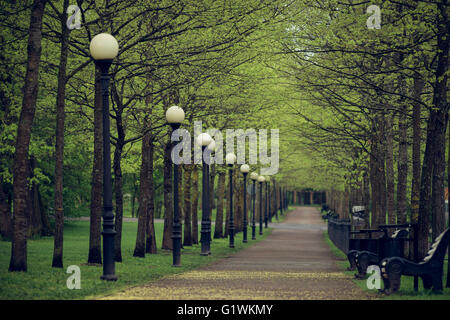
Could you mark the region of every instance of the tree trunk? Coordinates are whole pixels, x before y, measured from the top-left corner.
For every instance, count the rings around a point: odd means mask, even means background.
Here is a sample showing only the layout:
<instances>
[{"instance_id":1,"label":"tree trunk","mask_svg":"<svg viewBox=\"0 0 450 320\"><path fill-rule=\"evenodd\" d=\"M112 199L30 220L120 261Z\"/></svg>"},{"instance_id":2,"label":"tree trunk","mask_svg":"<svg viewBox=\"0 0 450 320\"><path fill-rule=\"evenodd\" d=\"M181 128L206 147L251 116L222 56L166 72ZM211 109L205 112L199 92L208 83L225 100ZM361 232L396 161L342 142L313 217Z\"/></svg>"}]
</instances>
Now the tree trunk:
<instances>
[{"instance_id":1,"label":"tree trunk","mask_svg":"<svg viewBox=\"0 0 450 320\"><path fill-rule=\"evenodd\" d=\"M447 126L449 105L447 99L447 89L449 50L450 40L448 26L448 16L444 5L438 5L438 11L437 15L438 25L437 48L438 46L437 62L435 73L435 81L433 95L433 107L430 111L430 114L427 126L427 137L426 146L422 169L420 193L419 218L419 258L423 258L427 253L428 247L429 217L431 212L433 219L433 237L437 236L437 232L440 230L442 217L444 216L443 197L445 162L445 149L443 150L443 146L445 146L445 131Z\"/></svg>"},{"instance_id":2,"label":"tree trunk","mask_svg":"<svg viewBox=\"0 0 450 320\"><path fill-rule=\"evenodd\" d=\"M133 191L131 199L131 214L134 219L135 215L135 209L136 199L138 192L138 187L139 187L137 183L136 182L137 178L135 173L132 173L133 185Z\"/></svg>"},{"instance_id":3,"label":"tree trunk","mask_svg":"<svg viewBox=\"0 0 450 320\"><path fill-rule=\"evenodd\" d=\"M198 166L194 164L192 170L192 204L191 208L192 220L192 240L193 244L197 244L199 243L198 234L198 196L199 192L198 187Z\"/></svg>"},{"instance_id":4,"label":"tree trunk","mask_svg":"<svg viewBox=\"0 0 450 320\"><path fill-rule=\"evenodd\" d=\"M449 135L448 138L448 153L447 172L447 179L448 191L450 191L450 128L447 129ZM446 287L449 288L450 286L450 264L448 260L447 261L447 274ZM448 208L449 212L447 213L450 223L450 198L449 193L447 199L449 200L448 203L449 207ZM450 245L448 248L447 256L450 257ZM1 189L0 191L1 193Z\"/></svg>"},{"instance_id":5,"label":"tree trunk","mask_svg":"<svg viewBox=\"0 0 450 320\"><path fill-rule=\"evenodd\" d=\"M10 207L7 201L7 198L4 192L3 185L3 183L0 183L0 235L4 238L10 240L12 236L12 219L11 214Z\"/></svg>"},{"instance_id":6,"label":"tree trunk","mask_svg":"<svg viewBox=\"0 0 450 320\"><path fill-rule=\"evenodd\" d=\"M218 196L216 214L215 229L214 234L214 238L223 238L223 217L225 186L226 172L221 170L218 174L219 174L218 181Z\"/></svg>"},{"instance_id":7,"label":"tree trunk","mask_svg":"<svg viewBox=\"0 0 450 320\"><path fill-rule=\"evenodd\" d=\"M421 95L424 85L424 81L417 75L414 79L413 97L417 102L413 102L413 132L412 155L412 171L411 194L411 223L418 223L419 210L420 190L421 173L420 171L421 165L421 105L420 103L421 99Z\"/></svg>"},{"instance_id":8,"label":"tree trunk","mask_svg":"<svg viewBox=\"0 0 450 320\"><path fill-rule=\"evenodd\" d=\"M448 114L445 118L445 126L439 130L439 134L436 138L443 143L437 144L436 145L433 168L432 189L432 237L433 241L437 237L445 230L445 202L444 193L445 183L444 185L445 177L445 164L446 166L445 157L445 132L448 121Z\"/></svg>"},{"instance_id":9,"label":"tree trunk","mask_svg":"<svg viewBox=\"0 0 450 320\"><path fill-rule=\"evenodd\" d=\"M123 212L123 180L121 166L121 160L122 156L124 139L125 137L122 124L121 114L116 114L116 119L118 134L118 139L116 143L113 162L114 180L115 206L115 228L116 234L114 238L114 260L117 262L122 262L121 242L122 236Z\"/></svg>"},{"instance_id":10,"label":"tree trunk","mask_svg":"<svg viewBox=\"0 0 450 320\"><path fill-rule=\"evenodd\" d=\"M225 206L226 210L225 223L224 238L228 237L229 233L229 228L230 210L230 189L229 185L230 181L228 180L225 193L225 202L226 200ZM226 169L226 174L228 173L228 169Z\"/></svg>"},{"instance_id":11,"label":"tree trunk","mask_svg":"<svg viewBox=\"0 0 450 320\"><path fill-rule=\"evenodd\" d=\"M66 75L66 71L68 52L69 30L65 24L67 20L67 8L69 4L69 0L64 0L63 9L61 17L61 40L60 63L58 73L58 83L56 103L56 130L55 137L56 141L55 148L55 192L54 196L55 218L54 250L53 255L52 267L63 268L63 234L64 222L63 199L63 172L64 150L64 140L65 100Z\"/></svg>"},{"instance_id":12,"label":"tree trunk","mask_svg":"<svg viewBox=\"0 0 450 320\"><path fill-rule=\"evenodd\" d=\"M242 220L241 199L242 199L241 184L237 181L239 181L239 170L234 169L233 172L233 197L234 201L233 205L234 205L233 209L234 217L235 235L240 232L242 231Z\"/></svg>"},{"instance_id":13,"label":"tree trunk","mask_svg":"<svg viewBox=\"0 0 450 320\"><path fill-rule=\"evenodd\" d=\"M33 182L29 191L27 206L28 218L28 238L35 236L40 236L42 229L42 204L40 203L39 188L37 183ZM34 156L30 156L29 167L29 178L31 181L34 177L34 171L36 167L36 161Z\"/></svg>"},{"instance_id":14,"label":"tree trunk","mask_svg":"<svg viewBox=\"0 0 450 320\"><path fill-rule=\"evenodd\" d=\"M154 224L155 208L154 202L155 196L155 191L153 175L154 167L154 136L151 134L148 145L146 147L148 155L147 160L147 190L146 188L147 196L147 206L146 204L147 211L146 234L146 253L155 254L157 253L157 249L155 228Z\"/></svg>"},{"instance_id":15,"label":"tree trunk","mask_svg":"<svg viewBox=\"0 0 450 320\"><path fill-rule=\"evenodd\" d=\"M172 167L171 154L172 144L170 140L170 132L169 135L169 141L166 143L164 151L164 176L163 180L164 188L164 205L165 209L164 226L163 236L162 249L172 250L173 246L172 243L172 232L173 216L172 193Z\"/></svg>"},{"instance_id":16,"label":"tree trunk","mask_svg":"<svg viewBox=\"0 0 450 320\"><path fill-rule=\"evenodd\" d=\"M407 189L408 163L408 147L407 118L408 108L405 102L401 98L400 102L401 102L399 117L398 121L399 123L399 139L398 160L397 169L398 173L397 190L397 223L403 224L406 223L407 211L407 195L406 197ZM406 86L406 81L404 81L404 77L400 75L400 92L405 95L406 93L404 89Z\"/></svg>"},{"instance_id":17,"label":"tree trunk","mask_svg":"<svg viewBox=\"0 0 450 320\"><path fill-rule=\"evenodd\" d=\"M210 167L210 209L210 219L212 219L212 215L213 209L217 208L216 207L215 200L215 181L216 171L216 167L213 163Z\"/></svg>"},{"instance_id":18,"label":"tree trunk","mask_svg":"<svg viewBox=\"0 0 450 320\"><path fill-rule=\"evenodd\" d=\"M395 224L396 220L395 203L395 198L394 200L395 193L395 189L394 162L394 156L393 149L394 151L393 140L393 116L392 112L386 115L386 141L385 145L386 159L386 193L388 220L388 224Z\"/></svg>"},{"instance_id":19,"label":"tree trunk","mask_svg":"<svg viewBox=\"0 0 450 320\"><path fill-rule=\"evenodd\" d=\"M90 229L89 248L88 263L95 264L102 264L101 239L101 229L103 180L103 140L102 96L100 80L100 73L96 67L95 76L95 92L94 115L94 151L92 175L91 200L90 213Z\"/></svg>"},{"instance_id":20,"label":"tree trunk","mask_svg":"<svg viewBox=\"0 0 450 320\"><path fill-rule=\"evenodd\" d=\"M27 223L26 204L28 189L27 173L30 138L36 107L36 103L38 92L38 80L41 51L42 25L42 21L46 0L35 0L32 5L27 50L27 65L23 91L22 109L20 115L17 132L13 170L14 217L13 218L13 233L9 271L27 271Z\"/></svg>"},{"instance_id":21,"label":"tree trunk","mask_svg":"<svg viewBox=\"0 0 450 320\"><path fill-rule=\"evenodd\" d=\"M148 220L148 185L149 181L148 176L148 168L149 160L151 156L149 150L151 135L148 131L143 137L141 151L142 149L142 155L140 175L139 195L138 220L138 227L137 231L135 248L133 256L138 257L145 257L145 253L146 235Z\"/></svg>"},{"instance_id":22,"label":"tree trunk","mask_svg":"<svg viewBox=\"0 0 450 320\"><path fill-rule=\"evenodd\" d=\"M192 233L191 210L191 185L192 165L184 165L184 242L184 246L192 246L193 243L192 238Z\"/></svg>"}]
</instances>

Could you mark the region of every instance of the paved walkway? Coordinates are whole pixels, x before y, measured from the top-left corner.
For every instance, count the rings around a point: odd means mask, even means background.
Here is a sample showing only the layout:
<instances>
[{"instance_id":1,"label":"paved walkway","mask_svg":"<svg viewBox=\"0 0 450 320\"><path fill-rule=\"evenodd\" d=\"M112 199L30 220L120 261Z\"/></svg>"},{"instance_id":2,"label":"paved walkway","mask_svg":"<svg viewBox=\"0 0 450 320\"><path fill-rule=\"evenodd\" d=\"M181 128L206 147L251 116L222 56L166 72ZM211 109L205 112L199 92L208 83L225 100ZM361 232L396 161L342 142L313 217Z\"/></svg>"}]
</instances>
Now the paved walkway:
<instances>
[{"instance_id":1,"label":"paved walkway","mask_svg":"<svg viewBox=\"0 0 450 320\"><path fill-rule=\"evenodd\" d=\"M283 223L272 223L273 232L266 239L228 258L219 260L206 267L185 273L166 277L155 282L143 286L131 288L107 297L106 299L195 299L201 300L214 299L262 300L271 299L344 299L348 300L365 299L370 299L375 297L361 291L352 281L350 276L344 275L336 265L337 260L323 239L323 233L326 229L326 225L322 220L317 208L311 207L299 207L290 213Z\"/></svg>"}]
</instances>

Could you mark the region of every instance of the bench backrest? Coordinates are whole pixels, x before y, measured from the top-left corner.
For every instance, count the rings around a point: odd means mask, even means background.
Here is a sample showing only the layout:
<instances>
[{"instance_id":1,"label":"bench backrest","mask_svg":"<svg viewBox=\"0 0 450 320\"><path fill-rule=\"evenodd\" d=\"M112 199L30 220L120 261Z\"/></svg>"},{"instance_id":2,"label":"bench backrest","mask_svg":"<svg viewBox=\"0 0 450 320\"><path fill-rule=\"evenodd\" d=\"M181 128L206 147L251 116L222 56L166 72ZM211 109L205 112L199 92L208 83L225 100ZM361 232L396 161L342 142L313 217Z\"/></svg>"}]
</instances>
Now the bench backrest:
<instances>
[{"instance_id":1,"label":"bench backrest","mask_svg":"<svg viewBox=\"0 0 450 320\"><path fill-rule=\"evenodd\" d=\"M396 230L392 235L392 238L406 238L408 236L409 232L409 230L407 229L400 229Z\"/></svg>"},{"instance_id":2,"label":"bench backrest","mask_svg":"<svg viewBox=\"0 0 450 320\"><path fill-rule=\"evenodd\" d=\"M450 240L450 228L448 228L438 236L434 241L427 255L422 261L426 262L432 259L443 260L445 256L447 247L448 247Z\"/></svg>"}]
</instances>

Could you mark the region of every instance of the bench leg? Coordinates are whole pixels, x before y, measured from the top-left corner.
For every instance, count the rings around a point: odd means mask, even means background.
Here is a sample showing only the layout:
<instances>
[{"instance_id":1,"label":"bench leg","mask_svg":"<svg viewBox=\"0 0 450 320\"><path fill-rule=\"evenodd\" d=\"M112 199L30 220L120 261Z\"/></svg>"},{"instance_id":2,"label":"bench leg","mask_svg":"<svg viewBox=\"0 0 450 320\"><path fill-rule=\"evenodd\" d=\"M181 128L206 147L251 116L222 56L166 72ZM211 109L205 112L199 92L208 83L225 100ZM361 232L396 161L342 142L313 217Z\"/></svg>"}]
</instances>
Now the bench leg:
<instances>
[{"instance_id":1,"label":"bench leg","mask_svg":"<svg viewBox=\"0 0 450 320\"><path fill-rule=\"evenodd\" d=\"M401 263L397 261L393 261L388 264L385 268L385 272L383 274L383 278L385 286L384 294L385 293L389 296L389 294L397 292L400 288L402 271L403 267Z\"/></svg>"},{"instance_id":2,"label":"bench leg","mask_svg":"<svg viewBox=\"0 0 450 320\"><path fill-rule=\"evenodd\" d=\"M369 266L369 258L367 254L365 253L359 253L357 257L357 264L356 262L358 272L359 273L355 274L355 278L360 279L364 279L367 273L367 269Z\"/></svg>"},{"instance_id":3,"label":"bench leg","mask_svg":"<svg viewBox=\"0 0 450 320\"><path fill-rule=\"evenodd\" d=\"M346 269L350 271L351 271L356 269L357 267L355 260L357 253L357 251L355 250L350 250L347 255L348 260L350 264L350 266Z\"/></svg>"},{"instance_id":4,"label":"bench leg","mask_svg":"<svg viewBox=\"0 0 450 320\"><path fill-rule=\"evenodd\" d=\"M433 271L432 279L433 293L438 294L442 294L443 292L442 273L442 267L441 270L434 272Z\"/></svg>"}]
</instances>

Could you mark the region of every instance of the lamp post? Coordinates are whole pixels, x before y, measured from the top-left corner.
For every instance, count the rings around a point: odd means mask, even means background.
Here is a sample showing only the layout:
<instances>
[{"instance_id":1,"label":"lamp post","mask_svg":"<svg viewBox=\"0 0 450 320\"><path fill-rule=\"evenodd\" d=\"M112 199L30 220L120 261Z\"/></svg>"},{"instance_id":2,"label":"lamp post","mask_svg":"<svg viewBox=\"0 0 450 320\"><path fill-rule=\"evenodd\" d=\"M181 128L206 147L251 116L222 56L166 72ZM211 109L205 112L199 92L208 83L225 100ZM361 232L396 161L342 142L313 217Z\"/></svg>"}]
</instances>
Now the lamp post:
<instances>
[{"instance_id":1,"label":"lamp post","mask_svg":"<svg viewBox=\"0 0 450 320\"><path fill-rule=\"evenodd\" d=\"M119 48L117 40L111 35L106 33L102 33L95 36L90 43L90 53L94 60L96 65L101 70L101 75L100 79L102 88L103 137L103 229L102 233L103 239L103 273L101 280L116 281L114 255L114 239L116 232L114 229L114 216L112 202L112 184L111 169L110 146L110 125L109 102L109 93L108 89L110 80L110 76L108 72L114 58L117 56Z\"/></svg>"},{"instance_id":2,"label":"lamp post","mask_svg":"<svg viewBox=\"0 0 450 320\"><path fill-rule=\"evenodd\" d=\"M256 172L252 172L250 175L250 179L252 180L252 240L256 240L256 228L255 213L256 193L256 187L255 185L258 178L258 174Z\"/></svg>"},{"instance_id":3,"label":"lamp post","mask_svg":"<svg viewBox=\"0 0 450 320\"><path fill-rule=\"evenodd\" d=\"M208 158L206 172L207 170L207 196L208 208L207 221L206 219L207 225L207 248L208 254L211 254L210 249L210 245L212 240L211 235L212 228L211 227L211 216L212 204L210 203L211 197L211 187L210 183L211 179L210 174L210 170L212 163L212 155L216 148L216 144L214 140L212 138L211 141L208 145L206 149L207 149L207 160Z\"/></svg>"},{"instance_id":4,"label":"lamp post","mask_svg":"<svg viewBox=\"0 0 450 320\"><path fill-rule=\"evenodd\" d=\"M174 210L172 234L173 248L173 267L181 266L180 259L181 261L181 226L179 214L179 204L178 183L179 185L178 166L177 161L173 161L173 184L174 188L173 197L173 204ZM176 131L184 120L185 114L182 108L175 106L171 106L166 112L166 119L172 129L172 132Z\"/></svg>"},{"instance_id":5,"label":"lamp post","mask_svg":"<svg viewBox=\"0 0 450 320\"><path fill-rule=\"evenodd\" d=\"M279 204L280 208L280 215L283 215L283 202L282 191L282 187L279 187L279 196L280 200Z\"/></svg>"},{"instance_id":6,"label":"lamp post","mask_svg":"<svg viewBox=\"0 0 450 320\"><path fill-rule=\"evenodd\" d=\"M262 204L263 200L262 195L262 185L265 180L264 176L258 176L259 187L260 195L260 199L259 203L260 207L260 219L259 234L262 235L263 233L263 219Z\"/></svg>"},{"instance_id":7,"label":"lamp post","mask_svg":"<svg viewBox=\"0 0 450 320\"><path fill-rule=\"evenodd\" d=\"M279 220L277 204L277 183L274 182L272 190L273 194L272 200L273 202L273 212L275 215L277 221Z\"/></svg>"},{"instance_id":8,"label":"lamp post","mask_svg":"<svg viewBox=\"0 0 450 320\"><path fill-rule=\"evenodd\" d=\"M211 143L212 139L210 135L206 133L202 133L197 137L196 141L198 145L202 147L202 211L201 234L201 255L206 256L210 254L209 247L209 241L208 232L210 235L210 230L208 230L208 223L207 221L209 217L209 210L208 187L208 177L207 173L208 169L208 166L205 161L204 156L204 152L207 146Z\"/></svg>"},{"instance_id":9,"label":"lamp post","mask_svg":"<svg viewBox=\"0 0 450 320\"><path fill-rule=\"evenodd\" d=\"M248 226L247 217L247 198L246 181L247 175L250 169L248 165L247 164L243 164L242 166L241 164L240 170L243 175L244 188L243 189L244 204L243 213L244 211L243 218L243 242L247 244L247 224Z\"/></svg>"},{"instance_id":10,"label":"lamp post","mask_svg":"<svg viewBox=\"0 0 450 320\"><path fill-rule=\"evenodd\" d=\"M265 228L268 228L268 181L269 177L268 176L263 178L265 178L265 205L264 216L264 220Z\"/></svg>"},{"instance_id":11,"label":"lamp post","mask_svg":"<svg viewBox=\"0 0 450 320\"><path fill-rule=\"evenodd\" d=\"M235 227L234 227L233 206L233 171L232 169L234 164L236 160L236 155L233 153L228 153L226 156L226 164L228 165L229 169L229 187L230 197L229 202L230 202L229 233L229 246L230 248L234 248L234 233Z\"/></svg>"},{"instance_id":12,"label":"lamp post","mask_svg":"<svg viewBox=\"0 0 450 320\"><path fill-rule=\"evenodd\" d=\"M270 177L268 176L266 176L266 185L267 203L267 209L269 222L272 223L272 212L271 207L270 190ZM267 223L266 226L267 228Z\"/></svg>"}]
</instances>

